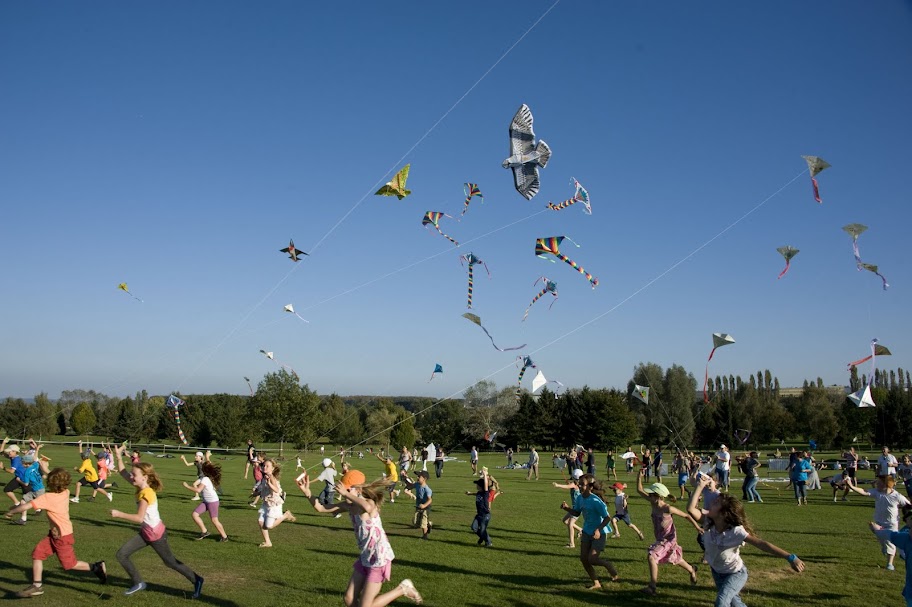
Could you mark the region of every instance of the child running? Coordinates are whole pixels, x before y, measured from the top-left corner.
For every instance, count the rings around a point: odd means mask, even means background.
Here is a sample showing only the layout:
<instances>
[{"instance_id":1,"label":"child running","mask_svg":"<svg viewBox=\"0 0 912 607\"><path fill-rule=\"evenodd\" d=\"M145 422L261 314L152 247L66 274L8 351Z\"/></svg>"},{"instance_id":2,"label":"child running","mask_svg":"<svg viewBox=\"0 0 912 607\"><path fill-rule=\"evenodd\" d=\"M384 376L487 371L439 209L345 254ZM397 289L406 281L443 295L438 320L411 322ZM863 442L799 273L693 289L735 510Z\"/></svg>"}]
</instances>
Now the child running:
<instances>
[{"instance_id":1,"label":"child running","mask_svg":"<svg viewBox=\"0 0 912 607\"><path fill-rule=\"evenodd\" d=\"M872 531L882 543L889 543L898 547L908 555L912 550L912 507L905 506L902 511L903 520L907 528L905 531L892 531L881 526L874 522L870 522L869 526ZM910 560L906 558L906 575L905 584L902 593L907 607L912 607L912 572L912 568L909 564Z\"/></svg>"},{"instance_id":2,"label":"child running","mask_svg":"<svg viewBox=\"0 0 912 607\"><path fill-rule=\"evenodd\" d=\"M200 598L204 579L185 564L176 559L169 546L166 528L159 514L157 494L163 486L151 463L139 462L132 467L132 473L128 472L123 462L124 446L116 447L118 472L136 488L137 511L134 515L113 509L110 516L140 524L140 533L125 543L116 554L117 559L131 578L132 586L123 594L130 595L146 589L146 585L130 558L132 554L150 545L166 566L180 573L192 583L194 588L192 598Z\"/></svg>"},{"instance_id":3,"label":"child running","mask_svg":"<svg viewBox=\"0 0 912 607\"><path fill-rule=\"evenodd\" d=\"M612 518L612 522L615 522L614 533L612 537L616 538L620 538L619 527L616 526L616 521L622 521L637 534L640 540L644 540L644 535L631 521L629 513L627 496L624 491L627 487L626 485L616 481L611 487L615 492L615 514Z\"/></svg>"},{"instance_id":4,"label":"child running","mask_svg":"<svg viewBox=\"0 0 912 607\"><path fill-rule=\"evenodd\" d=\"M263 548L272 547L269 531L286 521L296 522L296 520L291 511L281 512L284 501L283 492L279 480L280 468L272 458L265 460L263 464L263 479L260 485L260 497L264 498L259 510L258 523L264 540L258 547Z\"/></svg>"},{"instance_id":5,"label":"child running","mask_svg":"<svg viewBox=\"0 0 912 607\"><path fill-rule=\"evenodd\" d=\"M309 479L306 474L298 479L298 486L317 512L332 514L346 512L350 515L360 554L353 567L353 572L343 598L347 607L384 607L403 595L419 605L423 600L411 580L405 579L395 588L381 595L382 583L391 579L391 566L395 556L382 525L380 510L384 496L384 481L364 485L364 475L352 469L337 484L337 491L344 501L325 508L311 492Z\"/></svg>"},{"instance_id":6,"label":"child running","mask_svg":"<svg viewBox=\"0 0 912 607\"><path fill-rule=\"evenodd\" d=\"M705 476L698 482L698 490L692 494L688 506L688 512L694 520L706 523L704 532L705 558L711 568L711 572L717 588L716 606L745 607L739 595L748 579L748 571L740 555L740 547L746 543L772 555L787 559L792 569L798 572L804 571L804 564L797 556L755 536L746 519L742 503L732 496L727 494L714 501L710 508L701 510L697 507L700 491L710 480Z\"/></svg>"},{"instance_id":7,"label":"child running","mask_svg":"<svg viewBox=\"0 0 912 607\"><path fill-rule=\"evenodd\" d=\"M207 460L203 452L197 451L195 454L193 462L188 462L186 458L182 453L180 457L185 466L189 467L191 466L195 466L198 480L202 479L205 475L202 468L203 463ZM198 492L190 501L199 501L201 498Z\"/></svg>"},{"instance_id":8,"label":"child running","mask_svg":"<svg viewBox=\"0 0 912 607\"><path fill-rule=\"evenodd\" d=\"M42 583L43 561L53 554L56 554L64 570L90 571L98 577L102 584L107 582L106 568L104 560L92 563L77 560L75 555L73 527L69 517L69 485L71 477L64 468L56 468L47 475L47 491L28 502L24 502L10 509L9 514L23 513L30 508L45 510L50 523L49 533L37 545L32 553L33 565L33 583L25 589L16 593L17 598L26 598L43 595L44 591Z\"/></svg>"},{"instance_id":9,"label":"child running","mask_svg":"<svg viewBox=\"0 0 912 607\"><path fill-rule=\"evenodd\" d=\"M575 516L573 512L569 511L563 516L562 523L568 528L569 542L565 547L573 549L576 548L575 541L577 534L582 532L582 528L577 525L578 516ZM576 498L581 494L577 482L583 474L581 470L576 469L571 473L572 479L566 484L553 483L554 488L570 490L570 504L575 503Z\"/></svg>"},{"instance_id":10,"label":"child running","mask_svg":"<svg viewBox=\"0 0 912 607\"><path fill-rule=\"evenodd\" d=\"M477 488L477 492L466 491L466 495L474 495L476 502L476 515L472 523L471 528L478 536L478 546L484 545L489 548L493 545L490 537L487 531L491 516L490 503L490 492L489 477L486 468L482 470L481 477L475 481Z\"/></svg>"},{"instance_id":11,"label":"child running","mask_svg":"<svg viewBox=\"0 0 912 607\"><path fill-rule=\"evenodd\" d=\"M603 499L600 483L590 474L584 474L578 481L580 492L571 507L564 501L560 508L578 517L582 515L585 519L580 541L580 561L593 584L588 589L593 590L601 589L602 585L595 572L594 566L598 565L607 568L613 582L619 579L617 571L612 562L600 556L605 547L607 536L612 532L611 521L611 516Z\"/></svg>"},{"instance_id":12,"label":"child running","mask_svg":"<svg viewBox=\"0 0 912 607\"><path fill-rule=\"evenodd\" d=\"M669 504L664 500L674 502L675 498L669 494L667 487L660 483L654 483L645 488L643 486L643 474L637 480L637 492L649 501L652 507L651 513L656 541L648 548L647 556L650 578L650 583L641 591L649 595L655 595L658 578L658 565L664 563L680 566L688 572L690 576L691 584L695 585L697 581L697 570L684 560L682 547L677 543L673 516L677 516L687 519L699 532L703 531L699 524L688 514Z\"/></svg>"},{"instance_id":13,"label":"child running","mask_svg":"<svg viewBox=\"0 0 912 607\"><path fill-rule=\"evenodd\" d=\"M74 497L69 500L73 503L79 503L80 490L82 486L89 486L93 488L93 496L89 501L94 501L94 496L96 492L100 492L104 495L112 502L114 496L101 487L98 473L92 464L90 450L83 451L81 441L79 441L79 449L82 460L82 465L73 469L84 475L82 479L77 483Z\"/></svg>"},{"instance_id":14,"label":"child running","mask_svg":"<svg viewBox=\"0 0 912 607\"><path fill-rule=\"evenodd\" d=\"M384 463L384 476L387 483L387 490L389 494L390 503L395 503L395 497L398 493L396 486L399 481L399 474L395 463L389 455L384 457L379 454L376 454L377 459Z\"/></svg>"},{"instance_id":15,"label":"child running","mask_svg":"<svg viewBox=\"0 0 912 607\"><path fill-rule=\"evenodd\" d=\"M195 481L193 485L183 482L184 487L195 493L197 497L202 496L202 501L195 509L192 514L192 518L200 529L201 533L197 540L202 540L210 535L201 517L202 512L207 511L213 524L220 535L218 542L228 542L228 537L219 519L219 511L220 499L216 489L220 486L221 476L221 468L209 461L204 461L201 466L203 476Z\"/></svg>"},{"instance_id":16,"label":"child running","mask_svg":"<svg viewBox=\"0 0 912 607\"><path fill-rule=\"evenodd\" d=\"M422 540L428 540L432 527L432 523L429 519L429 514L432 502L433 490L426 484L430 474L425 470L416 471L417 481L412 482L404 472L403 479L406 486L409 490L413 490L416 501L416 510L413 519L414 526L422 530Z\"/></svg>"},{"instance_id":17,"label":"child running","mask_svg":"<svg viewBox=\"0 0 912 607\"><path fill-rule=\"evenodd\" d=\"M875 482L875 488L867 491L855 485L850 485L849 489L861 495L875 498L874 522L882 529L894 532L899 530L899 509L907 507L911 505L908 499L895 490L895 480L891 475L878 476ZM882 552L887 558L886 570L891 571L895 570L894 561L896 550L896 545L878 535L881 542Z\"/></svg>"}]
</instances>

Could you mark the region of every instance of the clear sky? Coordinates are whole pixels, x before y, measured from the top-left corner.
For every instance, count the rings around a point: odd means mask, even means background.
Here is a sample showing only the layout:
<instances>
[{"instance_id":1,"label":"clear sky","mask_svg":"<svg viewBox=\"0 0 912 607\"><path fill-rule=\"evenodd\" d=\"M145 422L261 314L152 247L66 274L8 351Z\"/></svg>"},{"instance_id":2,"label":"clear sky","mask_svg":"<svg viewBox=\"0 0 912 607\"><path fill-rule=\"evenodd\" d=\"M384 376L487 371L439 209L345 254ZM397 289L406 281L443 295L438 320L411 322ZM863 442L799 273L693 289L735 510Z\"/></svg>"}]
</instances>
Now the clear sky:
<instances>
[{"instance_id":1,"label":"clear sky","mask_svg":"<svg viewBox=\"0 0 912 607\"><path fill-rule=\"evenodd\" d=\"M715 355L710 374L747 375L768 367L785 387L821 376L827 384L847 384L846 362L865 356L875 336L895 353L882 366L910 368L910 197L907 176L912 158L912 9L908 2L594 2L533 0L522 2L313 3L309 2L0 2L0 239L3 284L0 329L0 398L89 387L109 394L247 392L244 375L255 381L278 366L258 353L266 348L320 393L453 395L485 376L504 386L516 381L515 353L497 353L481 330L464 319L467 278L458 256L472 251L487 262L493 278L475 272L475 310L500 346L523 345L547 377L571 386L624 387L638 361L683 365L701 379L713 332L729 332L738 342ZM536 134L554 149L537 197L526 202L504 168L510 119L523 102L534 112ZM420 225L424 211L461 212L464 181L478 182L482 191L461 222L444 218L442 230L468 245L458 247ZM564 252L601 280L595 291L573 268L534 257L536 237L569 235ZM856 271L845 223L869 225L859 241L863 261L878 264L892 286L885 292L875 274ZM402 201L369 195L408 161L412 195ZM594 210L545 211L545 204L572 196L571 176L589 189ZM833 166L818 176L824 204L815 203L802 154L820 155ZM543 299L519 322L542 274L558 282L559 300ZM296 265L279 252L291 239L311 255ZM776 247L800 248L787 275ZM291 302L309 325L282 311ZM144 304L116 289L124 281ZM426 384L436 362L445 372Z\"/></svg>"}]
</instances>

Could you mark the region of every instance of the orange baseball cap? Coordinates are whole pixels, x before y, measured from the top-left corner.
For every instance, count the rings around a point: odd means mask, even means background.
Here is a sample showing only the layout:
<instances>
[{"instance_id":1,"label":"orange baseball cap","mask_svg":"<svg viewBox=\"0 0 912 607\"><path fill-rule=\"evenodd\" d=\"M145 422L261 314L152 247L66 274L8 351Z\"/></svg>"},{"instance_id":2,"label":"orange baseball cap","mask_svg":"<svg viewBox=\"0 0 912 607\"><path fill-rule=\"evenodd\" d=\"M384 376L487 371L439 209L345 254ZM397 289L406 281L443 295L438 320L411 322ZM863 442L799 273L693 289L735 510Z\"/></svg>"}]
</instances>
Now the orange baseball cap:
<instances>
[{"instance_id":1,"label":"orange baseball cap","mask_svg":"<svg viewBox=\"0 0 912 607\"><path fill-rule=\"evenodd\" d=\"M353 485L360 485L366 483L366 477L361 471L352 469L347 472L341 477L340 482L346 489L350 489Z\"/></svg>"}]
</instances>

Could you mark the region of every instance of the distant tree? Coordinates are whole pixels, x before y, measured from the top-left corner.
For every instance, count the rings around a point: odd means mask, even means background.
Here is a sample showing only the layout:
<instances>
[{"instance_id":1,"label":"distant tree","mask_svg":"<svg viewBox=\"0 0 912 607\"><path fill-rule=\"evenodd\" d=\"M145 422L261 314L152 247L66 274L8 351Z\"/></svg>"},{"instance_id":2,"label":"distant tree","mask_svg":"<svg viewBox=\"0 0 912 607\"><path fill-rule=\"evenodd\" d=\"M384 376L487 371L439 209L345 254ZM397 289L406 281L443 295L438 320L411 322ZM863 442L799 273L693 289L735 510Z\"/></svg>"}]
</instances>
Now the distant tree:
<instances>
[{"instance_id":1,"label":"distant tree","mask_svg":"<svg viewBox=\"0 0 912 607\"><path fill-rule=\"evenodd\" d=\"M416 445L417 436L413 422L413 415L403 408L399 407L401 409L396 415L396 422L390 433L390 443L397 447L407 447L412 450Z\"/></svg>"},{"instance_id":2,"label":"distant tree","mask_svg":"<svg viewBox=\"0 0 912 607\"><path fill-rule=\"evenodd\" d=\"M87 435L94 430L96 423L96 417L92 407L86 402L82 402L74 406L70 418L70 424L73 430L76 435Z\"/></svg>"},{"instance_id":3,"label":"distant tree","mask_svg":"<svg viewBox=\"0 0 912 607\"><path fill-rule=\"evenodd\" d=\"M387 399L380 399L372 410L367 414L366 424L368 436L364 439L370 443L374 443L382 445L390 445L390 436L392 428L397 419L396 405L391 401Z\"/></svg>"},{"instance_id":4,"label":"distant tree","mask_svg":"<svg viewBox=\"0 0 912 607\"><path fill-rule=\"evenodd\" d=\"M364 438L364 426L362 422L361 415L362 411L357 407L353 406L346 406L345 412L345 416L336 428L330 434L330 439L335 442L345 445L352 445L360 443Z\"/></svg>"},{"instance_id":5,"label":"distant tree","mask_svg":"<svg viewBox=\"0 0 912 607\"><path fill-rule=\"evenodd\" d=\"M56 420L56 407L49 399L47 393L43 392L34 397L34 405L30 416L29 433L43 437L48 437L54 435L57 427Z\"/></svg>"},{"instance_id":6,"label":"distant tree","mask_svg":"<svg viewBox=\"0 0 912 607\"><path fill-rule=\"evenodd\" d=\"M627 405L625 395L617 390L600 389L595 391L585 386L578 396L584 408L589 412L589 419L591 423L587 425L583 440L583 445L603 451L632 443L638 435L638 430L635 417Z\"/></svg>"},{"instance_id":7,"label":"distant tree","mask_svg":"<svg viewBox=\"0 0 912 607\"><path fill-rule=\"evenodd\" d=\"M224 448L234 448L243 445L248 436L248 432L246 420L247 412L247 397L230 394L218 394L213 396L207 408L207 420L212 439L220 446Z\"/></svg>"},{"instance_id":8,"label":"distant tree","mask_svg":"<svg viewBox=\"0 0 912 607\"><path fill-rule=\"evenodd\" d=\"M32 408L26 404L24 400L20 398L7 397L0 407L0 428L5 429L7 435L18 438L23 438L31 432Z\"/></svg>"},{"instance_id":9,"label":"distant tree","mask_svg":"<svg viewBox=\"0 0 912 607\"><path fill-rule=\"evenodd\" d=\"M289 442L302 449L306 444L315 440L316 428L320 427L319 397L305 385L301 386L297 375L282 369L277 372L267 374L259 386L252 400L255 409L262 420L266 440L273 442Z\"/></svg>"},{"instance_id":10,"label":"distant tree","mask_svg":"<svg viewBox=\"0 0 912 607\"><path fill-rule=\"evenodd\" d=\"M62 436L66 435L67 429L67 419L65 413L62 409L63 408L58 406L58 410L56 422L57 424L57 434Z\"/></svg>"},{"instance_id":11,"label":"distant tree","mask_svg":"<svg viewBox=\"0 0 912 607\"><path fill-rule=\"evenodd\" d=\"M462 429L465 423L465 409L462 403L456 401L448 400L429 407L425 407L416 419L416 426L424 440L440 445L448 450L462 443L463 435Z\"/></svg>"},{"instance_id":12,"label":"distant tree","mask_svg":"<svg viewBox=\"0 0 912 607\"><path fill-rule=\"evenodd\" d=\"M317 430L317 440L325 436L332 442L338 442L335 435L339 425L348 415L344 401L338 394L334 393L326 397L320 398L320 409L324 426Z\"/></svg>"}]
</instances>

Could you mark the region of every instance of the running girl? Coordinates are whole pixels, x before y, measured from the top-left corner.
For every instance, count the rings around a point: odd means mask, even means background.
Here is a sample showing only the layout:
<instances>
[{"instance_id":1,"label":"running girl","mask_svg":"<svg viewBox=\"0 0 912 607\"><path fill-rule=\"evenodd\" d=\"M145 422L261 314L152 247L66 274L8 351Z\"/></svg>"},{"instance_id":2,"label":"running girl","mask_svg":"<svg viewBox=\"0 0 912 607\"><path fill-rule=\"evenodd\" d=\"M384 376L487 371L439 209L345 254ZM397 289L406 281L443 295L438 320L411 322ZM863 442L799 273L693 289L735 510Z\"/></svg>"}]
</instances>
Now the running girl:
<instances>
[{"instance_id":1,"label":"running girl","mask_svg":"<svg viewBox=\"0 0 912 607\"><path fill-rule=\"evenodd\" d=\"M279 480L280 468L272 458L265 460L263 464L263 478L260 490L260 496L264 500L259 510L258 523L264 540L258 547L263 548L272 547L269 531L286 521L296 522L296 520L291 511L281 512L284 501L283 492Z\"/></svg>"},{"instance_id":2,"label":"running girl","mask_svg":"<svg viewBox=\"0 0 912 607\"><path fill-rule=\"evenodd\" d=\"M569 541L565 548L576 548L575 541L577 534L582 532L582 528L577 525L578 516L574 516L574 513L568 511L563 517L562 522L568 529ZM566 484L553 483L554 488L570 490L570 504L575 503L576 499L580 494L580 491L577 482L583 474L581 470L573 470L572 477L574 478Z\"/></svg>"},{"instance_id":3,"label":"running girl","mask_svg":"<svg viewBox=\"0 0 912 607\"><path fill-rule=\"evenodd\" d=\"M619 579L617 571L612 562L600 556L605 547L607 536L612 532L611 521L611 516L605 503L602 498L601 486L592 475L586 474L579 479L580 494L576 499L571 507L566 502L562 503L561 508L577 517L583 515L585 521L582 530L580 542L580 560L592 583L590 590L602 589L602 585L596 574L594 565L606 567L613 582Z\"/></svg>"},{"instance_id":4,"label":"running girl","mask_svg":"<svg viewBox=\"0 0 912 607\"><path fill-rule=\"evenodd\" d=\"M183 482L184 487L195 493L197 497L202 496L202 501L195 509L192 514L193 520L200 529L201 533L197 540L202 540L210 535L201 517L202 512L208 512L211 520L220 535L219 542L224 542L229 539L219 519L219 509L220 501L217 489L220 485L222 468L206 460L201 466L202 477L198 478L193 485Z\"/></svg>"},{"instance_id":5,"label":"running girl","mask_svg":"<svg viewBox=\"0 0 912 607\"><path fill-rule=\"evenodd\" d=\"M848 486L851 490L861 495L875 498L874 522L883 529L895 532L899 530L899 509L910 506L910 501L894 489L895 481L893 477L889 476L879 476L875 482L875 488L867 491L855 485ZM883 539L879 534L883 553L887 558L886 570L891 571L895 570L894 561L897 547L887 539Z\"/></svg>"}]
</instances>

